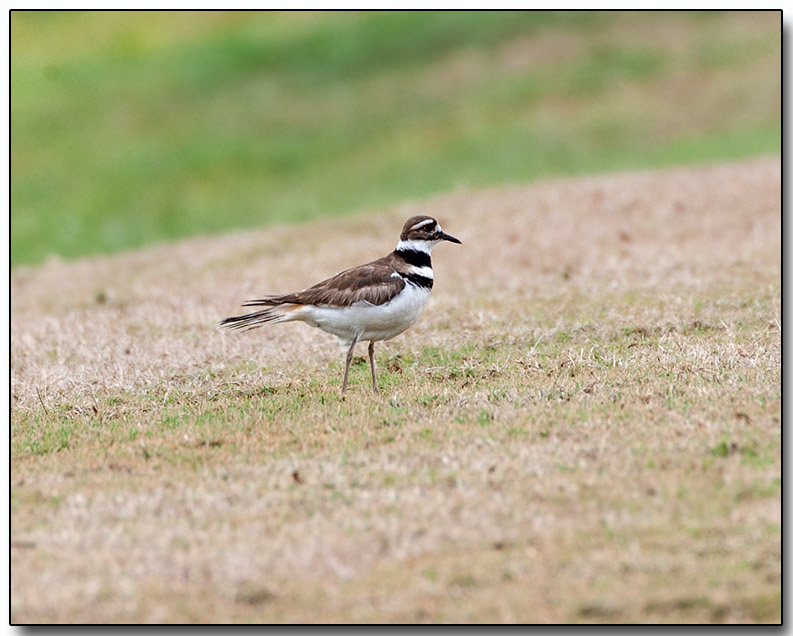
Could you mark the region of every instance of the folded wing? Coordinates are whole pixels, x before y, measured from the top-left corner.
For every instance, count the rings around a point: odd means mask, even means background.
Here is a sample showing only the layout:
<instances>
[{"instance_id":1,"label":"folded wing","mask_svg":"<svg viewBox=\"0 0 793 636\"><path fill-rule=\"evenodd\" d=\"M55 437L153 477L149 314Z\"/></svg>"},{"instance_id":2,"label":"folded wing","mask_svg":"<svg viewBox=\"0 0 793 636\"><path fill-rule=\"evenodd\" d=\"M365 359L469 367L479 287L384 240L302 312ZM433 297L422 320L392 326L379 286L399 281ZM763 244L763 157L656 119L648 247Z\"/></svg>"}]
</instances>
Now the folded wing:
<instances>
[{"instance_id":1,"label":"folded wing","mask_svg":"<svg viewBox=\"0 0 793 636\"><path fill-rule=\"evenodd\" d=\"M346 270L301 292L248 301L243 306L272 306L285 304L327 306L338 307L347 307L356 303L363 302L373 305L381 305L387 303L403 290L405 286L403 278L395 273L395 269L389 262L389 256L371 263Z\"/></svg>"}]
</instances>

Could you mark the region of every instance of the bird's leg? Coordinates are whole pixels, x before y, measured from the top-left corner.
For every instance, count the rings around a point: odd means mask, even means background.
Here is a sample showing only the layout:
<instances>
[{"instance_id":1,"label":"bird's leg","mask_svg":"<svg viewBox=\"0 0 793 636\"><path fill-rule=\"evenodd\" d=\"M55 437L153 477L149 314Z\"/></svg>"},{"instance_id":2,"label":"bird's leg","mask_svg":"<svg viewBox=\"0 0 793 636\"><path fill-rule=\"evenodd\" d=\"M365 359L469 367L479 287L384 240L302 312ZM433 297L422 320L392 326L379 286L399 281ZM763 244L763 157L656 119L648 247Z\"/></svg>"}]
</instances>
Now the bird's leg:
<instances>
[{"instance_id":1,"label":"bird's leg","mask_svg":"<svg viewBox=\"0 0 793 636\"><path fill-rule=\"evenodd\" d=\"M372 384L374 392L378 392L378 386L377 382L375 366L374 349L374 341L370 341L368 349L372 378Z\"/></svg>"},{"instance_id":2,"label":"bird's leg","mask_svg":"<svg viewBox=\"0 0 793 636\"><path fill-rule=\"evenodd\" d=\"M358 332L354 337L349 348L346 358L346 363L343 384L341 391L342 397L346 392L348 380L349 369L351 364L353 353L354 348L358 341L361 335L361 332Z\"/></svg>"}]
</instances>

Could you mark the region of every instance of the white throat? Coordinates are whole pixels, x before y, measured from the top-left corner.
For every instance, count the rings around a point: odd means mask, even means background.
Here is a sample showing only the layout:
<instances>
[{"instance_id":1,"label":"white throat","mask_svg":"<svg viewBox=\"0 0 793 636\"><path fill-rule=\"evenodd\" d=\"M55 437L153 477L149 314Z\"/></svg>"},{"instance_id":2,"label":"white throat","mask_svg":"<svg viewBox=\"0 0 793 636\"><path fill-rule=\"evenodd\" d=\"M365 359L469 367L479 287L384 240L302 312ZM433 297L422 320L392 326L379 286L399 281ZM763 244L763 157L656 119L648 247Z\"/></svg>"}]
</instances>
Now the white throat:
<instances>
[{"instance_id":1,"label":"white throat","mask_svg":"<svg viewBox=\"0 0 793 636\"><path fill-rule=\"evenodd\" d=\"M431 241L407 239L409 240L400 240L397 245L396 251L416 251L431 254L432 248L440 241Z\"/></svg>"}]
</instances>

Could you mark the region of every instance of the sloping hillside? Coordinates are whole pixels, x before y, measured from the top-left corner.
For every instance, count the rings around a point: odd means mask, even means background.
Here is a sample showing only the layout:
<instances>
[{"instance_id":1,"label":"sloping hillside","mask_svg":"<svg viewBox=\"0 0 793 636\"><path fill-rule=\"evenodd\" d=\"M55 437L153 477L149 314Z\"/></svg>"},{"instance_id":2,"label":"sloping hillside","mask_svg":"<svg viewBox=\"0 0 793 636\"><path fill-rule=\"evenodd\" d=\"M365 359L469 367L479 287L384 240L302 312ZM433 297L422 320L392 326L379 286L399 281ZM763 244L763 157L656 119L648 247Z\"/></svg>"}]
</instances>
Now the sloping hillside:
<instances>
[{"instance_id":1,"label":"sloping hillside","mask_svg":"<svg viewBox=\"0 0 793 636\"><path fill-rule=\"evenodd\" d=\"M11 608L13 621L310 621L747 622L780 620L781 177L779 156L738 163L535 183L524 187L461 192L348 218L180 242L108 257L14 269L11 282L12 500ZM298 323L242 334L221 332L214 325L247 298L293 290L392 249L405 217L429 212L465 244L439 246L434 255L436 287L424 316L412 330L379 348L382 394L369 393L366 365L355 364L347 401L339 401L342 351L329 336Z\"/></svg>"}]
</instances>

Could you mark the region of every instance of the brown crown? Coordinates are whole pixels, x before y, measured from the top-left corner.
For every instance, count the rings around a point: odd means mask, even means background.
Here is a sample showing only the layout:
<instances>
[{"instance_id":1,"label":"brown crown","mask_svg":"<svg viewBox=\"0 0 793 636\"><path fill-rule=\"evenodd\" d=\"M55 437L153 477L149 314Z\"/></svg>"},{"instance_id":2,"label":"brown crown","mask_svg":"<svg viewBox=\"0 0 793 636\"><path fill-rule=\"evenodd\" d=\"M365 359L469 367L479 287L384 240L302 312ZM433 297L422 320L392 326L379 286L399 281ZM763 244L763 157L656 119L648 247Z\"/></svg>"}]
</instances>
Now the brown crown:
<instances>
[{"instance_id":1,"label":"brown crown","mask_svg":"<svg viewBox=\"0 0 793 636\"><path fill-rule=\"evenodd\" d=\"M435 219L429 216L423 215L417 215L408 219L404 225L400 236L400 240L405 240L423 238L424 236L422 229L416 230L412 229L415 225L424 221L430 221L437 223Z\"/></svg>"}]
</instances>

